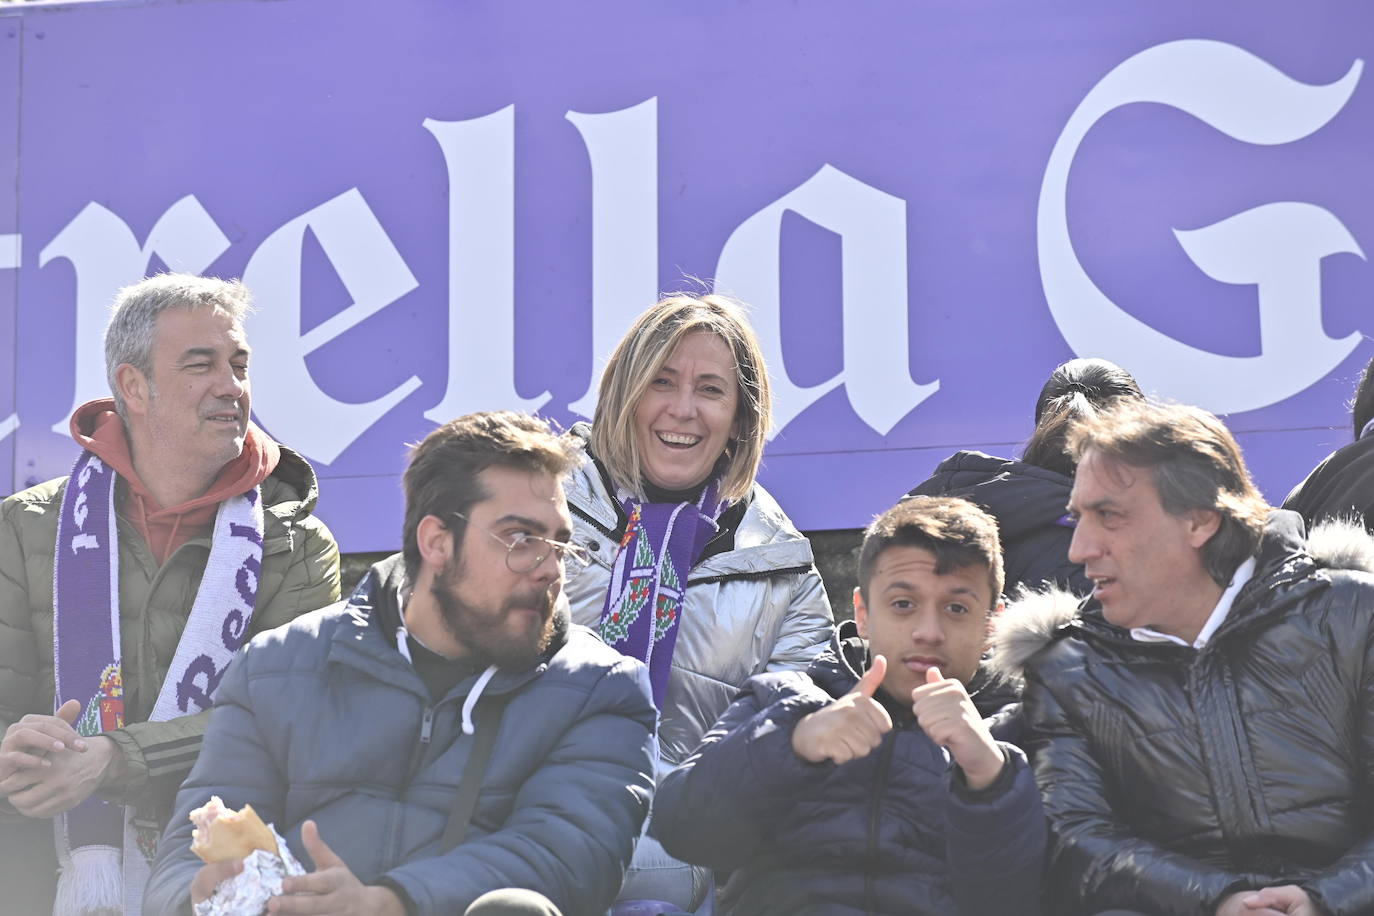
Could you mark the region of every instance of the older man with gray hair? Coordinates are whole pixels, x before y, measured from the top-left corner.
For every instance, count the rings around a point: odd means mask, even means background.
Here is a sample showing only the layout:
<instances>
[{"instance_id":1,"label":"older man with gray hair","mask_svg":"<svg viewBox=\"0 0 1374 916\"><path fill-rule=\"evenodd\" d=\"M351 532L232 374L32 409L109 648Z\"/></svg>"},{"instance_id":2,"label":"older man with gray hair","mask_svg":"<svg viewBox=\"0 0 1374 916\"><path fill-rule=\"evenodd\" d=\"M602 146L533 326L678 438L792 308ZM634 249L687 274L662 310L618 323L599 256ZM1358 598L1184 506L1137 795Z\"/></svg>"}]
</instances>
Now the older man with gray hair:
<instances>
[{"instance_id":1,"label":"older man with gray hair","mask_svg":"<svg viewBox=\"0 0 1374 916\"><path fill-rule=\"evenodd\" d=\"M0 503L0 877L7 912L138 912L149 863L178 788L198 754L209 701L230 658L248 637L338 599L338 549L326 527L311 515L317 496L317 480L306 460L271 439L250 421L249 348L242 325L251 303L241 282L164 273L119 292L104 341L111 398L84 403L71 418L71 433L82 450L71 474L18 493Z\"/></svg>"}]
</instances>

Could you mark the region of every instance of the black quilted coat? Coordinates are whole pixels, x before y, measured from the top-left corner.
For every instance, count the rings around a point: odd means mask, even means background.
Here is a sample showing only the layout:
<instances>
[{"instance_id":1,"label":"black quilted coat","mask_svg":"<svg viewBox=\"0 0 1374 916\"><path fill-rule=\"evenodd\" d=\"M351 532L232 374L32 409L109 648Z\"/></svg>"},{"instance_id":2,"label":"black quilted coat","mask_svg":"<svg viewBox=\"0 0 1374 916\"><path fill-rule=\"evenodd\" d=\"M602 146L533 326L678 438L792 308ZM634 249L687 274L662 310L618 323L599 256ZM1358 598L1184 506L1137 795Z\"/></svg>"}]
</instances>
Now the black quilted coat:
<instances>
[{"instance_id":1,"label":"black quilted coat","mask_svg":"<svg viewBox=\"0 0 1374 916\"><path fill-rule=\"evenodd\" d=\"M1056 627L1052 615L1014 607L1004 625L1020 623L998 639L1001 665L1024 661L1027 743L1055 838L1051 866L1052 912L1064 916L1122 907L1158 915L1212 914L1219 899L1234 891L1295 882L1330 916L1374 913L1374 623L1374 577L1347 567L1368 568L1374 548L1362 529L1321 530L1312 537L1338 552L1320 563L1308 553L1301 519L1292 512L1273 512L1259 550L1256 574L1242 590L1223 626L1203 649L1139 642L1105 621L1090 600L1074 618ZM1031 654L1036 629L1051 641Z\"/></svg>"},{"instance_id":2,"label":"black quilted coat","mask_svg":"<svg viewBox=\"0 0 1374 916\"><path fill-rule=\"evenodd\" d=\"M1364 523L1367 529L1374 524L1374 435L1369 435L1338 449L1324 459L1285 499L1283 508L1299 512L1311 526L1324 519L1352 519Z\"/></svg>"}]
</instances>

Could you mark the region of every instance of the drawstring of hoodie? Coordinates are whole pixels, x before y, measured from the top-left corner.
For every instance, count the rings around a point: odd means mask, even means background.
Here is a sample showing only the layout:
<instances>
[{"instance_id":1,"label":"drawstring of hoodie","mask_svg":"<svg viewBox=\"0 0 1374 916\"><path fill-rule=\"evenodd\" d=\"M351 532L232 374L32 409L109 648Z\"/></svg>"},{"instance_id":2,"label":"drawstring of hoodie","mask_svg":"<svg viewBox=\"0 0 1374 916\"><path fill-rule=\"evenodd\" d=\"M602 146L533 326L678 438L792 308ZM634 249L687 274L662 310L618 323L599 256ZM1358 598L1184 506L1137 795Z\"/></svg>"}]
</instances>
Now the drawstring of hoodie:
<instances>
[{"instance_id":1,"label":"drawstring of hoodie","mask_svg":"<svg viewBox=\"0 0 1374 916\"><path fill-rule=\"evenodd\" d=\"M174 519L172 528L163 542L160 548L154 548L160 559L160 562L165 562L170 553L167 549L175 540L184 519L184 515L178 514Z\"/></svg>"},{"instance_id":2,"label":"drawstring of hoodie","mask_svg":"<svg viewBox=\"0 0 1374 916\"><path fill-rule=\"evenodd\" d=\"M469 736L475 734L475 728L472 718L472 712L485 689L498 670L498 666L493 664L484 670L465 699L461 712L462 732ZM408 632L403 623L398 626L396 633L397 641L397 649L407 662L413 664L407 641Z\"/></svg>"},{"instance_id":3,"label":"drawstring of hoodie","mask_svg":"<svg viewBox=\"0 0 1374 916\"><path fill-rule=\"evenodd\" d=\"M499 668L493 664L484 670L464 701L461 716L463 733L470 736L474 734L475 728L471 716L473 710L483 691Z\"/></svg>"},{"instance_id":4,"label":"drawstring of hoodie","mask_svg":"<svg viewBox=\"0 0 1374 916\"><path fill-rule=\"evenodd\" d=\"M126 511L131 510L137 514L134 520L135 527L144 532L145 542L153 554L159 566L165 563L171 554L170 545L177 543L176 539L182 525L185 515L179 513L173 518L171 530L159 538L148 512L145 497L130 488L125 500Z\"/></svg>"}]
</instances>

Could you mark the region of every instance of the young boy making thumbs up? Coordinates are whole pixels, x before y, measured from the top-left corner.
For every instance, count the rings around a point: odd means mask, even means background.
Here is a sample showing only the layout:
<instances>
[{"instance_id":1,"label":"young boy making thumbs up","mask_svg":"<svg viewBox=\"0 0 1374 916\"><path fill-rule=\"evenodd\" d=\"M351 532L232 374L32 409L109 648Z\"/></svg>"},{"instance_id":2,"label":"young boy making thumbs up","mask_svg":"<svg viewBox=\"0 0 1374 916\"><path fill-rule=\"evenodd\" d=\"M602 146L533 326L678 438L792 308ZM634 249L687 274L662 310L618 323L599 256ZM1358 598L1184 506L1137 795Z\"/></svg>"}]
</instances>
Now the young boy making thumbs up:
<instances>
[{"instance_id":1,"label":"young boy making thumbs up","mask_svg":"<svg viewBox=\"0 0 1374 916\"><path fill-rule=\"evenodd\" d=\"M854 600L858 639L840 640L806 672L772 672L751 680L690 758L661 782L655 798L654 832L670 853L689 862L734 872L721 899L724 912L740 916L859 914L919 916L990 916L995 913L1038 914L1047 829L1034 781L1020 750L996 740L966 691L987 642L990 617L999 608L1003 575L996 521L962 498L913 497L880 515L865 533Z\"/></svg>"}]
</instances>

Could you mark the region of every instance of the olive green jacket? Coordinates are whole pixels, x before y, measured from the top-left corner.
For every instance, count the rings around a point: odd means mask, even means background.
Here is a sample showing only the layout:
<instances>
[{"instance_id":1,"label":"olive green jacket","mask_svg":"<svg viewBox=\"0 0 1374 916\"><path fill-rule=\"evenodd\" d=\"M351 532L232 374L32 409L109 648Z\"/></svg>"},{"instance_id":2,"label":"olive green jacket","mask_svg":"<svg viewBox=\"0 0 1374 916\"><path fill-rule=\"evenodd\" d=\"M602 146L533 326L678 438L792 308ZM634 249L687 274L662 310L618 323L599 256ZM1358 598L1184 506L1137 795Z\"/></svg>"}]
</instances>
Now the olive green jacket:
<instances>
[{"instance_id":1,"label":"olive green jacket","mask_svg":"<svg viewBox=\"0 0 1374 916\"><path fill-rule=\"evenodd\" d=\"M123 752L123 772L118 780L101 788L99 796L165 819L177 790L198 754L208 712L147 723L197 593L210 545L208 534L181 545L160 568L133 523L121 515L118 521L121 636L126 727L106 733ZM0 503L0 732L27 713L51 713L54 694L53 649L53 568L57 525L66 477L19 492ZM303 458L283 446L279 464L262 485L265 530L262 568L250 636L335 602L340 594L338 547L326 526L311 514L319 495L315 473ZM23 817L0 799L0 841L8 823ZM116 504L123 505L121 482Z\"/></svg>"}]
</instances>

